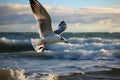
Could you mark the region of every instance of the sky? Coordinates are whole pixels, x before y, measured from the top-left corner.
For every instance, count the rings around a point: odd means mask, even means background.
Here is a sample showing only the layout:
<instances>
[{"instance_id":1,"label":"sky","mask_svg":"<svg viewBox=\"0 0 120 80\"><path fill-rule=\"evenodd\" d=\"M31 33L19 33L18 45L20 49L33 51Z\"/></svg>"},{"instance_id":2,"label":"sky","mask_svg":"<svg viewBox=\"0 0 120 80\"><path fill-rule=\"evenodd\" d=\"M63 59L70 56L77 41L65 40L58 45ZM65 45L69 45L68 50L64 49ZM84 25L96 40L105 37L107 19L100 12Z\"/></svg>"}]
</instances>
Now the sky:
<instances>
[{"instance_id":1,"label":"sky","mask_svg":"<svg viewBox=\"0 0 120 80\"><path fill-rule=\"evenodd\" d=\"M64 20L67 24L68 27L67 28L66 32L120 32L120 22L119 24L120 18L120 0L63 0L65 1L59 0L38 0L46 9L50 15L52 19L52 24L53 30L55 30L60 22L60 21ZM0 0L0 32L37 32L37 28L36 21L34 17L29 4L29 0Z\"/></svg>"}]
</instances>

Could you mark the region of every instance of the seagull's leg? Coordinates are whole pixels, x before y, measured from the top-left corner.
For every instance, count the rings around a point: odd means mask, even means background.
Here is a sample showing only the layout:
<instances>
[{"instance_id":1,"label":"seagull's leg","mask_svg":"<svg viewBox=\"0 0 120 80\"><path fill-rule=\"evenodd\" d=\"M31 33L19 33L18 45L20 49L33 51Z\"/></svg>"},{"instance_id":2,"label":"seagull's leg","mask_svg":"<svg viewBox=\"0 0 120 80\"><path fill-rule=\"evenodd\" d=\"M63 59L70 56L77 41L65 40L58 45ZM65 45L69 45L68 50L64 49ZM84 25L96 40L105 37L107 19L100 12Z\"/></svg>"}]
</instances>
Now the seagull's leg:
<instances>
[{"instance_id":1,"label":"seagull's leg","mask_svg":"<svg viewBox=\"0 0 120 80\"><path fill-rule=\"evenodd\" d=\"M45 49L45 45L48 43L44 43L42 47L39 47L39 51L40 49L44 49L42 51L46 50Z\"/></svg>"}]
</instances>

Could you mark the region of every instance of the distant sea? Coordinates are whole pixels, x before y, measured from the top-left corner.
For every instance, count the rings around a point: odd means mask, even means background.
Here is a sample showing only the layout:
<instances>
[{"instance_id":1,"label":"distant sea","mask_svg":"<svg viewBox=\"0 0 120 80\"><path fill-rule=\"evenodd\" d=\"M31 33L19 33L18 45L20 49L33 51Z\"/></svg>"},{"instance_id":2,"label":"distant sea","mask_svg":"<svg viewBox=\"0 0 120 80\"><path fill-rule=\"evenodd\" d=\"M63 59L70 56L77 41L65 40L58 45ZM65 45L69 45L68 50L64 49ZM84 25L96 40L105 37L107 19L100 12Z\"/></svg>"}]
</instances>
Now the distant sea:
<instances>
[{"instance_id":1,"label":"distant sea","mask_svg":"<svg viewBox=\"0 0 120 80\"><path fill-rule=\"evenodd\" d=\"M63 33L62 36L63 36L67 39L69 43L58 43L50 45L47 46L44 52L40 53L37 53L32 47L31 42L31 38L35 39L39 38L39 37L38 33L29 32L25 33L19 33L1 32L0 35L0 80L120 80L120 33Z\"/></svg>"}]
</instances>

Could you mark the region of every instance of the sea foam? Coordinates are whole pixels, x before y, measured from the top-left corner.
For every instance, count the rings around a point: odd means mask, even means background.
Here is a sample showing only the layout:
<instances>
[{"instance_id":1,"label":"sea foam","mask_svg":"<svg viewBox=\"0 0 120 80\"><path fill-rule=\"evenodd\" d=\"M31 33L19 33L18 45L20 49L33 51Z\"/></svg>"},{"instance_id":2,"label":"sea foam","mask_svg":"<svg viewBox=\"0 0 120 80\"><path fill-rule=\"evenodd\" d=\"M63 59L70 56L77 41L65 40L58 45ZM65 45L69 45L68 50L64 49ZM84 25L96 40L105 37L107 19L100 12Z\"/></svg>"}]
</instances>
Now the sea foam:
<instances>
[{"instance_id":1,"label":"sea foam","mask_svg":"<svg viewBox=\"0 0 120 80\"><path fill-rule=\"evenodd\" d=\"M11 69L1 69L0 72L0 80L57 80L57 77L59 77L55 74L40 74L34 73L31 75L27 75L26 71L23 69L19 69L15 70Z\"/></svg>"},{"instance_id":2,"label":"sea foam","mask_svg":"<svg viewBox=\"0 0 120 80\"><path fill-rule=\"evenodd\" d=\"M67 43L59 43L53 44L46 46L46 47L45 49L53 51L65 51L67 50L72 51L87 50L91 50L96 51L94 50L98 51L102 49L107 50L120 50L120 40L118 39L110 39L94 38L82 38L72 37L67 39L69 43L65 44ZM18 47L22 47L21 46L24 48L24 51L26 47L29 51L33 50L30 39L16 40L18 39L10 39L4 37L0 38L0 45L3 47L0 47L1 48L5 47L7 52L7 49L9 49L9 47L17 47L19 48L17 49L21 49ZM12 51L12 48L11 49ZM13 49L14 51L14 48Z\"/></svg>"}]
</instances>

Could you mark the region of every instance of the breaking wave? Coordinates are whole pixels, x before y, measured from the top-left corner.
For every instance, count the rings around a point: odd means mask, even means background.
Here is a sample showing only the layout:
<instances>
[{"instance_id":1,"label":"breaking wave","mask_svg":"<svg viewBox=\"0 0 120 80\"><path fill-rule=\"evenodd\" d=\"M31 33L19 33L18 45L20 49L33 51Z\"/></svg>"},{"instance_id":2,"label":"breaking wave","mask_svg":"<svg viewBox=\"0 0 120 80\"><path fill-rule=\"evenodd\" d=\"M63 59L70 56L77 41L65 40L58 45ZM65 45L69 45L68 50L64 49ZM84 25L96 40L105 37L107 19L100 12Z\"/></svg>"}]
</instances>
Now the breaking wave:
<instances>
[{"instance_id":1,"label":"breaking wave","mask_svg":"<svg viewBox=\"0 0 120 80\"><path fill-rule=\"evenodd\" d=\"M64 35L67 39L69 43L58 43L46 46L46 47L45 51L39 54L37 54L32 47L31 42L31 38L38 38L39 35L35 33L1 33L0 36L0 80L81 80L79 79L86 80L104 80L102 79L109 80L120 80L119 73L120 75L120 37L119 33L65 33Z\"/></svg>"},{"instance_id":2,"label":"breaking wave","mask_svg":"<svg viewBox=\"0 0 120 80\"><path fill-rule=\"evenodd\" d=\"M120 72L119 71L120 69L114 69L103 71L90 72L86 73L78 72L68 75L64 75L52 74L41 74L33 73L32 75L28 75L24 69L15 70L11 69L1 69L0 72L1 76L0 74L0 80L81 80L79 79L86 80L105 80L103 79L108 80L118 80L120 79L119 74Z\"/></svg>"},{"instance_id":3,"label":"breaking wave","mask_svg":"<svg viewBox=\"0 0 120 80\"><path fill-rule=\"evenodd\" d=\"M57 79L57 75L53 74L39 74L33 73L33 74L28 76L24 69L15 70L11 69L2 69L1 68L0 73L2 76L0 76L0 80L58 80ZM56 79L55 79L55 78L56 78Z\"/></svg>"},{"instance_id":4,"label":"breaking wave","mask_svg":"<svg viewBox=\"0 0 120 80\"><path fill-rule=\"evenodd\" d=\"M50 45L46 47L46 49L55 51L64 50L62 51L67 50L71 50L69 51L73 50L71 51L76 50L99 50L103 49L108 50L120 50L120 40L118 39L110 39L94 38L81 38L71 37L73 38L69 38L68 41L69 43L68 44L64 43L59 43ZM4 52L5 50L7 51L8 49L12 51L16 51L18 49L19 51L23 49L24 50L33 50L31 43L32 42L28 39L19 40L15 39L8 39L4 37L0 38L0 51L2 51L4 47Z\"/></svg>"}]
</instances>

